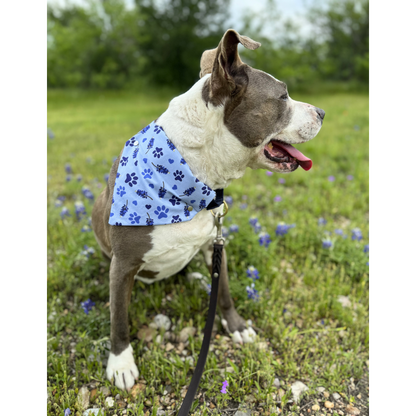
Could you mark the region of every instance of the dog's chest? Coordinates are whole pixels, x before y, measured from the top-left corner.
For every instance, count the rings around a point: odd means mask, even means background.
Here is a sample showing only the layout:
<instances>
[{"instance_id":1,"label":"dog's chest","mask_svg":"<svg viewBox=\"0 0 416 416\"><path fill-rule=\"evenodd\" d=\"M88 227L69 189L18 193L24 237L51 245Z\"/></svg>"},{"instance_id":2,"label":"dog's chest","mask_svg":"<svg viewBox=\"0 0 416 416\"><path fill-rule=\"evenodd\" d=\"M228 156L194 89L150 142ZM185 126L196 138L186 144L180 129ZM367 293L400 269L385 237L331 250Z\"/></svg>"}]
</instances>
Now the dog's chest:
<instances>
[{"instance_id":1,"label":"dog's chest","mask_svg":"<svg viewBox=\"0 0 416 416\"><path fill-rule=\"evenodd\" d=\"M151 235L152 243L152 247L143 257L143 263L135 278L147 283L151 283L172 276L184 268L200 249L215 237L216 229L214 222L214 218L209 210L202 210L190 221L166 225L156 226ZM144 276L149 276L149 272L154 272L154 277L150 278Z\"/></svg>"}]
</instances>

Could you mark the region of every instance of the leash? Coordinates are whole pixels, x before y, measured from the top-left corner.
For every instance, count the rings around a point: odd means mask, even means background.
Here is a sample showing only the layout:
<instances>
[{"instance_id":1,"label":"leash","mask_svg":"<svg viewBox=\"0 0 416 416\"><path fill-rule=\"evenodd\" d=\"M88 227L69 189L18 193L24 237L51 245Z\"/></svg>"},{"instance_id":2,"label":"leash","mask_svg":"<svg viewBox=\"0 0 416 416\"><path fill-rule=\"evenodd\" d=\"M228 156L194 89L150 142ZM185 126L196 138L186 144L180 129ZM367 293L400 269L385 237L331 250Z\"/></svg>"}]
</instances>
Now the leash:
<instances>
[{"instance_id":1,"label":"leash","mask_svg":"<svg viewBox=\"0 0 416 416\"><path fill-rule=\"evenodd\" d=\"M217 235L214 240L212 262L212 270L211 279L212 279L210 300L208 314L205 327L203 340L200 352L193 376L185 397L177 416L187 416L190 410L203 373L209 349L210 342L215 316L221 267L222 255L225 240L222 234L222 218L228 213L228 206L224 200L225 210L223 214L211 212L214 217L217 230Z\"/></svg>"}]
</instances>

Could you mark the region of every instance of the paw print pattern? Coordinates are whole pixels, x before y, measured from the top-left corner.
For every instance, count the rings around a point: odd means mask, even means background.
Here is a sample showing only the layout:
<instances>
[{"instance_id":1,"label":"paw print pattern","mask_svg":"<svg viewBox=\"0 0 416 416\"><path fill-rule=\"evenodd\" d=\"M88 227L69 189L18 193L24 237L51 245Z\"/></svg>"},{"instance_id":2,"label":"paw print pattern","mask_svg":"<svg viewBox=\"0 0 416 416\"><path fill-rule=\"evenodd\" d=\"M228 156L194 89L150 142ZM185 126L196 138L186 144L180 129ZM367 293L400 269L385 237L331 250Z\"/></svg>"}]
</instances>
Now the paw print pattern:
<instances>
[{"instance_id":1,"label":"paw print pattern","mask_svg":"<svg viewBox=\"0 0 416 416\"><path fill-rule=\"evenodd\" d=\"M158 206L156 210L154 212L156 216L157 214L158 219L166 218L168 217L167 214L169 212L169 208L166 208L165 205L162 205L162 207Z\"/></svg>"},{"instance_id":2,"label":"paw print pattern","mask_svg":"<svg viewBox=\"0 0 416 416\"><path fill-rule=\"evenodd\" d=\"M141 174L143 175L143 179L151 179L153 174L152 170L150 169L144 169L144 170Z\"/></svg>"},{"instance_id":3,"label":"paw print pattern","mask_svg":"<svg viewBox=\"0 0 416 416\"><path fill-rule=\"evenodd\" d=\"M177 171L173 173L175 180L182 182L183 177L184 179L184 173L183 175L182 171L176 170Z\"/></svg>"},{"instance_id":4,"label":"paw print pattern","mask_svg":"<svg viewBox=\"0 0 416 416\"><path fill-rule=\"evenodd\" d=\"M136 140L137 139L133 136L132 138L127 141L125 145L126 147L130 146L134 146L134 144Z\"/></svg>"},{"instance_id":5,"label":"paw print pattern","mask_svg":"<svg viewBox=\"0 0 416 416\"><path fill-rule=\"evenodd\" d=\"M137 158L137 156L139 149L137 148L136 147L133 153L133 157L132 155L133 159L135 159Z\"/></svg>"},{"instance_id":6,"label":"paw print pattern","mask_svg":"<svg viewBox=\"0 0 416 416\"><path fill-rule=\"evenodd\" d=\"M173 205L171 206L180 205L181 201L181 199L173 195L172 194L172 198L168 200L170 201L169 202Z\"/></svg>"},{"instance_id":7,"label":"paw print pattern","mask_svg":"<svg viewBox=\"0 0 416 416\"><path fill-rule=\"evenodd\" d=\"M139 224L140 220L141 217L135 212L129 215L129 220L131 224Z\"/></svg>"},{"instance_id":8,"label":"paw print pattern","mask_svg":"<svg viewBox=\"0 0 416 416\"><path fill-rule=\"evenodd\" d=\"M180 164L182 165L186 165L186 161L182 158L181 157Z\"/></svg>"},{"instance_id":9,"label":"paw print pattern","mask_svg":"<svg viewBox=\"0 0 416 416\"><path fill-rule=\"evenodd\" d=\"M172 216L172 220L171 223L177 223L182 222L182 221L179 215L175 215L177 216Z\"/></svg>"},{"instance_id":10,"label":"paw print pattern","mask_svg":"<svg viewBox=\"0 0 416 416\"><path fill-rule=\"evenodd\" d=\"M159 159L162 155L163 157L163 151L162 151L163 149L158 147L157 146L153 152L154 157Z\"/></svg>"},{"instance_id":11,"label":"paw print pattern","mask_svg":"<svg viewBox=\"0 0 416 416\"><path fill-rule=\"evenodd\" d=\"M162 127L157 125L154 126L154 131L157 135L158 134L162 131L164 131Z\"/></svg>"},{"instance_id":12,"label":"paw print pattern","mask_svg":"<svg viewBox=\"0 0 416 416\"><path fill-rule=\"evenodd\" d=\"M125 193L126 195L125 187L123 186L119 186L117 189L117 193L116 191L117 195L119 195L121 198ZM113 198L113 202L114 204L114 200Z\"/></svg>"},{"instance_id":13,"label":"paw print pattern","mask_svg":"<svg viewBox=\"0 0 416 416\"><path fill-rule=\"evenodd\" d=\"M137 184L138 177L135 172L130 173L132 174L128 174L127 172L125 182L126 183L131 187L132 187Z\"/></svg>"},{"instance_id":14,"label":"paw print pattern","mask_svg":"<svg viewBox=\"0 0 416 416\"><path fill-rule=\"evenodd\" d=\"M121 161L120 162L122 166L126 166L128 162L128 157L122 157Z\"/></svg>"},{"instance_id":15,"label":"paw print pattern","mask_svg":"<svg viewBox=\"0 0 416 416\"><path fill-rule=\"evenodd\" d=\"M150 125L149 125L145 127L139 132L142 134L146 133L150 128Z\"/></svg>"},{"instance_id":16,"label":"paw print pattern","mask_svg":"<svg viewBox=\"0 0 416 416\"><path fill-rule=\"evenodd\" d=\"M202 193L207 196L209 196L212 190L208 185L206 185L202 187Z\"/></svg>"}]
</instances>

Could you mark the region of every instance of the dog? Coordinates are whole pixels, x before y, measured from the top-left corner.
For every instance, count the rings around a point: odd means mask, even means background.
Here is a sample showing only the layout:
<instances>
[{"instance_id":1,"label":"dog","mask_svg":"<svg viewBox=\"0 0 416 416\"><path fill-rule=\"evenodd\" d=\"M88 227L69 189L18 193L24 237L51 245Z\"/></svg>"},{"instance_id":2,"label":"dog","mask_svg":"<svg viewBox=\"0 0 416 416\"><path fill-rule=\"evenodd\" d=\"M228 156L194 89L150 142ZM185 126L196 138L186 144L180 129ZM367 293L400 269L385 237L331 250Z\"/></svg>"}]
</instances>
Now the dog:
<instances>
[{"instance_id":1,"label":"dog","mask_svg":"<svg viewBox=\"0 0 416 416\"><path fill-rule=\"evenodd\" d=\"M156 132L162 132L195 178L196 185L204 185L208 192L225 189L234 179L242 177L247 167L281 173L294 172L299 166L308 171L313 162L291 145L307 142L316 136L321 127L326 112L309 104L295 101L289 97L287 86L271 75L243 63L238 53L238 43L251 50L257 49L261 44L229 28L225 33L217 48L202 53L200 78L187 92L173 99L166 110L154 123L151 130L143 131L128 142L111 169L107 186L95 202L92 214L92 226L97 241L104 256L111 260L110 273L111 349L105 374L121 389L129 390L140 374L134 360L128 321L128 309L135 278L150 283L172 276L184 268L200 250L210 270L212 266L212 242L216 235L214 217L209 209L194 210L191 220L158 224L133 224L141 216L131 217L133 225L112 223L114 198L123 192L120 183L134 190L134 182L117 179L124 160L123 154L128 144L141 146L138 139L144 140L158 140ZM224 327L241 342L251 342L255 337L255 332L237 312L229 292L226 254L224 249L221 267L218 301ZM138 210L140 203L133 207L131 200L124 203L119 215L121 219L127 209ZM142 205L149 201L160 205L157 199L144 191ZM154 155L148 153L137 165L140 170ZM162 207L154 213L162 215ZM137 175L131 172L134 178L141 176L138 170ZM155 168L162 165L151 162ZM163 181L163 190L168 186Z\"/></svg>"}]
</instances>

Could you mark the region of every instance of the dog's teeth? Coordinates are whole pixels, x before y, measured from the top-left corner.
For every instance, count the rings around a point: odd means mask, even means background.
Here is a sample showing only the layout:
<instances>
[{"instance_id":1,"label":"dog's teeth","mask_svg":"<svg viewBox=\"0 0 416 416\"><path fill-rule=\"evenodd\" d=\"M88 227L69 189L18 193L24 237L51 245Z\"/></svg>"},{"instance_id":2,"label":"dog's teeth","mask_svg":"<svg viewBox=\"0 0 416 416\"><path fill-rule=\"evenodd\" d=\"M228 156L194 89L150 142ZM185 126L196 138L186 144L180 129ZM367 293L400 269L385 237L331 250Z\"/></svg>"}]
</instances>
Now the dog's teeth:
<instances>
[{"instance_id":1,"label":"dog's teeth","mask_svg":"<svg viewBox=\"0 0 416 416\"><path fill-rule=\"evenodd\" d=\"M273 145L270 141L269 144L267 146L271 151L273 149Z\"/></svg>"}]
</instances>

